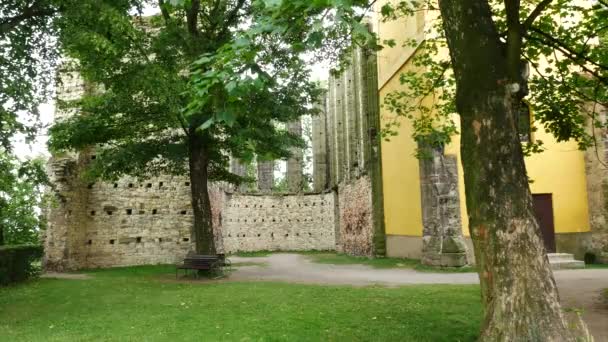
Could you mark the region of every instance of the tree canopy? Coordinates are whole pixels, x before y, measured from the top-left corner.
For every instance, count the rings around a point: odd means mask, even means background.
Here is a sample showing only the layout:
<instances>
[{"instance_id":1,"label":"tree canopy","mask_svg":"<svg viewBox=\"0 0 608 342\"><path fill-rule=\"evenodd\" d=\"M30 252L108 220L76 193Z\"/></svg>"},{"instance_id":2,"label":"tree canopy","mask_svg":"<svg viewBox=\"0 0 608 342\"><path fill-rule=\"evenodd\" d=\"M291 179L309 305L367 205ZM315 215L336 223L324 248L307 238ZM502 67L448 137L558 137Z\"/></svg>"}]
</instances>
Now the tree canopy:
<instances>
[{"instance_id":1,"label":"tree canopy","mask_svg":"<svg viewBox=\"0 0 608 342\"><path fill-rule=\"evenodd\" d=\"M319 94L318 86L309 80L309 72L299 52L293 49L291 43L299 38L283 31L259 29L255 32L250 31L253 22L267 10L265 1L157 1L160 14L146 17L140 15L146 1L82 1L62 12L60 39L63 51L72 60L64 67L78 72L87 84L85 94L79 99L59 103L66 110L76 110L80 113L58 122L52 127L50 145L54 150L95 148L96 157L90 168L90 176L113 179L125 174L146 177L161 174L189 174L191 178L196 235L205 235L207 242L212 235L207 180L237 183L245 179L228 171L230 157L249 162L255 154L261 159L277 159L289 156L291 147L302 145L302 139L291 134L280 125L314 112L312 105ZM212 253L214 247L207 246L203 248ZM204 243L197 238L197 249Z\"/></svg>"},{"instance_id":2,"label":"tree canopy","mask_svg":"<svg viewBox=\"0 0 608 342\"><path fill-rule=\"evenodd\" d=\"M41 232L45 226L45 221L42 215L41 209L43 202L43 188L48 182L44 167L44 162L40 159L35 159L22 162L18 160L10 154L5 152L0 152L0 245L9 244L40 243Z\"/></svg>"}]
</instances>

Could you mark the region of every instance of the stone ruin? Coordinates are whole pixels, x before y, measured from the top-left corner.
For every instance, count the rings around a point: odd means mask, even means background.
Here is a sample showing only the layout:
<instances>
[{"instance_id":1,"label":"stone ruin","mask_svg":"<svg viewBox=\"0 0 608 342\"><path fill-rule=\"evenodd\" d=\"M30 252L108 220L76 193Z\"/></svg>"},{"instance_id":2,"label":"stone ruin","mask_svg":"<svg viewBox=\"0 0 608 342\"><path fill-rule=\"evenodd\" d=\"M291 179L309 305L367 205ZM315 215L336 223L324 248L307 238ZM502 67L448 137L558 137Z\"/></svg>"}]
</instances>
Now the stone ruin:
<instances>
[{"instance_id":1,"label":"stone ruin","mask_svg":"<svg viewBox=\"0 0 608 342\"><path fill-rule=\"evenodd\" d=\"M359 49L353 53L351 66L340 76L330 78L327 96L321 105L321 114L312 118L313 192L302 192L302 150L295 150L291 159L287 161L287 179L289 193L272 192L274 181L274 161L260 161L257 165L257 188L254 192L222 184L209 184L217 249L225 253L266 250L332 250L357 255L373 256L385 254L379 131L379 114L376 55L370 51ZM48 225L45 241L45 268L55 270L165 263L175 263L193 249L191 229L193 219L190 198L190 185L187 177L162 176L142 181L127 176L116 182L99 182L88 184L79 176L95 154L93 149L52 157L48 164L49 174L55 186L56 203L48 211ZM76 99L84 93L85 84L76 72L62 72L58 96L62 100ZM232 173L244 175L248 167L237 160L231 160ZM292 122L287 129L301 135L302 122ZM76 113L57 112L55 120L61 120Z\"/></svg>"}]
</instances>

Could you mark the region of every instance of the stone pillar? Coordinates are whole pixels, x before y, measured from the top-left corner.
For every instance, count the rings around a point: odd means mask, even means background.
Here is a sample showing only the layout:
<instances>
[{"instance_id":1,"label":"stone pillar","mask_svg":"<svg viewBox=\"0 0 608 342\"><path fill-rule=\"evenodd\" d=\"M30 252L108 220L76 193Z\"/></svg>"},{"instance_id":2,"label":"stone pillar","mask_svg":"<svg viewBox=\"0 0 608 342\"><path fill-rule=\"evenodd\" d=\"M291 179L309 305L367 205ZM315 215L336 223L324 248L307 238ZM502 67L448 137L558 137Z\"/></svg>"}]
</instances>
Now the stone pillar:
<instances>
[{"instance_id":1,"label":"stone pillar","mask_svg":"<svg viewBox=\"0 0 608 342\"><path fill-rule=\"evenodd\" d=\"M431 158L420 159L421 200L423 216L423 238L422 263L427 265L440 266L463 266L468 264L466 250L466 246L462 232L458 186L457 161L456 156L445 156L441 150L427 148Z\"/></svg>"},{"instance_id":2,"label":"stone pillar","mask_svg":"<svg viewBox=\"0 0 608 342\"><path fill-rule=\"evenodd\" d=\"M318 106L319 114L312 117L312 138L313 160L313 190L316 192L320 192L328 188L328 153L326 124L327 100L327 96L325 95Z\"/></svg>"},{"instance_id":3,"label":"stone pillar","mask_svg":"<svg viewBox=\"0 0 608 342\"><path fill-rule=\"evenodd\" d=\"M335 89L334 106L334 134L335 156L335 184L337 185L342 182L345 178L344 172L346 168L346 147L345 132L344 128L345 124L344 96L343 77L339 76L334 78L330 81Z\"/></svg>"},{"instance_id":4,"label":"stone pillar","mask_svg":"<svg viewBox=\"0 0 608 342\"><path fill-rule=\"evenodd\" d=\"M382 256L386 254L386 238L384 214L383 189L380 129L381 125L379 100L377 56L373 51L365 49L357 49L360 59L361 70L359 76L361 80L361 87L359 94L362 106L360 110L361 121L360 128L362 133L361 138L361 142L363 146L361 154L363 158L360 168L369 172L371 182L372 196L372 214L373 234L374 254Z\"/></svg>"},{"instance_id":5,"label":"stone pillar","mask_svg":"<svg viewBox=\"0 0 608 342\"><path fill-rule=\"evenodd\" d=\"M328 92L326 104L326 111L327 153L328 166L329 170L328 174L329 174L328 182L329 188L333 188L337 183L337 162L336 143L337 145L335 126L335 112L336 108L335 103L335 85L331 76L328 85Z\"/></svg>"},{"instance_id":6,"label":"stone pillar","mask_svg":"<svg viewBox=\"0 0 608 342\"><path fill-rule=\"evenodd\" d=\"M344 84L344 123L345 127L344 131L345 135L345 175L346 179L356 179L359 175L358 159L359 157L359 130L358 101L357 94L358 96L356 73L356 69L358 69L360 62L357 57L357 49L351 53L351 65L343 72Z\"/></svg>"},{"instance_id":7,"label":"stone pillar","mask_svg":"<svg viewBox=\"0 0 608 342\"><path fill-rule=\"evenodd\" d=\"M377 105L377 101L369 101L370 95L377 97L377 71L372 72L368 72L369 64L367 53L362 49L357 49L354 51L355 57L355 70L356 92L357 106L358 128L358 137L357 141L359 154L358 155L358 167L361 171L365 169L370 158L371 149L369 143L368 123L370 111L370 105ZM380 121L378 111L373 111L375 115L374 120ZM368 75L376 75L376 79L368 79ZM368 91L371 87L373 92ZM374 71L376 63L374 63Z\"/></svg>"},{"instance_id":8,"label":"stone pillar","mask_svg":"<svg viewBox=\"0 0 608 342\"><path fill-rule=\"evenodd\" d=\"M589 252L594 254L597 262L608 263L608 162L608 133L607 129L594 127L592 120L588 120L587 127L587 132L596 138L596 146L591 146L585 153L589 215L591 234L584 239L585 241L581 243L582 252ZM605 123L607 114L606 109L589 103L585 108L591 113L595 109L595 114L598 121Z\"/></svg>"},{"instance_id":9,"label":"stone pillar","mask_svg":"<svg viewBox=\"0 0 608 342\"><path fill-rule=\"evenodd\" d=\"M303 152L301 148L293 148L291 152L292 156L287 160L287 167L286 174L288 187L289 191L294 193L301 192L303 187ZM302 137L302 124L301 119L298 118L298 120L291 122L287 124L287 130L291 133L298 136Z\"/></svg>"},{"instance_id":10,"label":"stone pillar","mask_svg":"<svg viewBox=\"0 0 608 342\"><path fill-rule=\"evenodd\" d=\"M51 182L54 186L53 192L56 202L46 209L48 224L45 234L43 266L46 270L59 271L75 270L80 268L87 267L86 262L88 251L90 246L85 239L87 227L87 210L88 194L87 187L79 176L83 169L89 156L85 154L59 158L52 156L47 165L47 171Z\"/></svg>"},{"instance_id":11,"label":"stone pillar","mask_svg":"<svg viewBox=\"0 0 608 342\"><path fill-rule=\"evenodd\" d=\"M263 192L268 192L272 191L274 184L274 161L258 161L257 165L258 171L257 169L258 177L258 189Z\"/></svg>"},{"instance_id":12,"label":"stone pillar","mask_svg":"<svg viewBox=\"0 0 608 342\"><path fill-rule=\"evenodd\" d=\"M239 160L239 159L232 157L230 163L230 172L234 174L242 177L246 177L247 176L247 172L246 165ZM235 189L235 190L240 192L244 192L247 188L245 184L242 184Z\"/></svg>"}]
</instances>

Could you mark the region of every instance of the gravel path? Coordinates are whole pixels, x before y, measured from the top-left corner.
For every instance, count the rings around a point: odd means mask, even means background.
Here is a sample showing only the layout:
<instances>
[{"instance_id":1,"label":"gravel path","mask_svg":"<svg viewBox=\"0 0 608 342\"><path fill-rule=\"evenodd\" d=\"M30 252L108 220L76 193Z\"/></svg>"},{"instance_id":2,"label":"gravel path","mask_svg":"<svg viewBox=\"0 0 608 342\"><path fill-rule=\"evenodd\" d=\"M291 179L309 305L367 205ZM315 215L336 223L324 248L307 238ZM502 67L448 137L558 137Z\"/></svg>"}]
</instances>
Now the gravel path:
<instances>
[{"instance_id":1,"label":"gravel path","mask_svg":"<svg viewBox=\"0 0 608 342\"><path fill-rule=\"evenodd\" d=\"M272 254L267 257L244 258L240 257L230 257L232 263L263 263L263 266L238 266L228 279L232 281L277 281L310 284L320 284L366 286L372 285L397 286L416 284L478 284L478 277L476 273L429 273L406 269L376 269L363 265L342 265L320 264L312 262L305 255L293 254ZM608 303L601 298L600 291L608 286L608 269L594 269L592 270L559 270L554 273L560 292L562 302L565 307L583 310L583 317L597 342L608 342Z\"/></svg>"}]
</instances>

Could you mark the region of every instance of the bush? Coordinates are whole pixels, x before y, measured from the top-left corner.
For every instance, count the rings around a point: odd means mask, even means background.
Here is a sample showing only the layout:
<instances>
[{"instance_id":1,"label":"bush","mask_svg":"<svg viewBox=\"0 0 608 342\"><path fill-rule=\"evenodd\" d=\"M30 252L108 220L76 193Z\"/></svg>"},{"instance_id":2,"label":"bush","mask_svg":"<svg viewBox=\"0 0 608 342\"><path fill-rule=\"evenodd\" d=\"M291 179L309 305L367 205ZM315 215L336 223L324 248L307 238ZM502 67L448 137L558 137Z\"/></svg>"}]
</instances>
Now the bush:
<instances>
[{"instance_id":1,"label":"bush","mask_svg":"<svg viewBox=\"0 0 608 342\"><path fill-rule=\"evenodd\" d=\"M590 252L586 252L584 256L584 260L585 264L595 264L596 262L596 256L595 254Z\"/></svg>"},{"instance_id":2,"label":"bush","mask_svg":"<svg viewBox=\"0 0 608 342\"><path fill-rule=\"evenodd\" d=\"M40 259L43 253L43 249L42 246L34 245L15 245L11 246L0 246L0 285L6 285L12 283L23 281L38 273L38 269L32 263Z\"/></svg>"}]
</instances>

